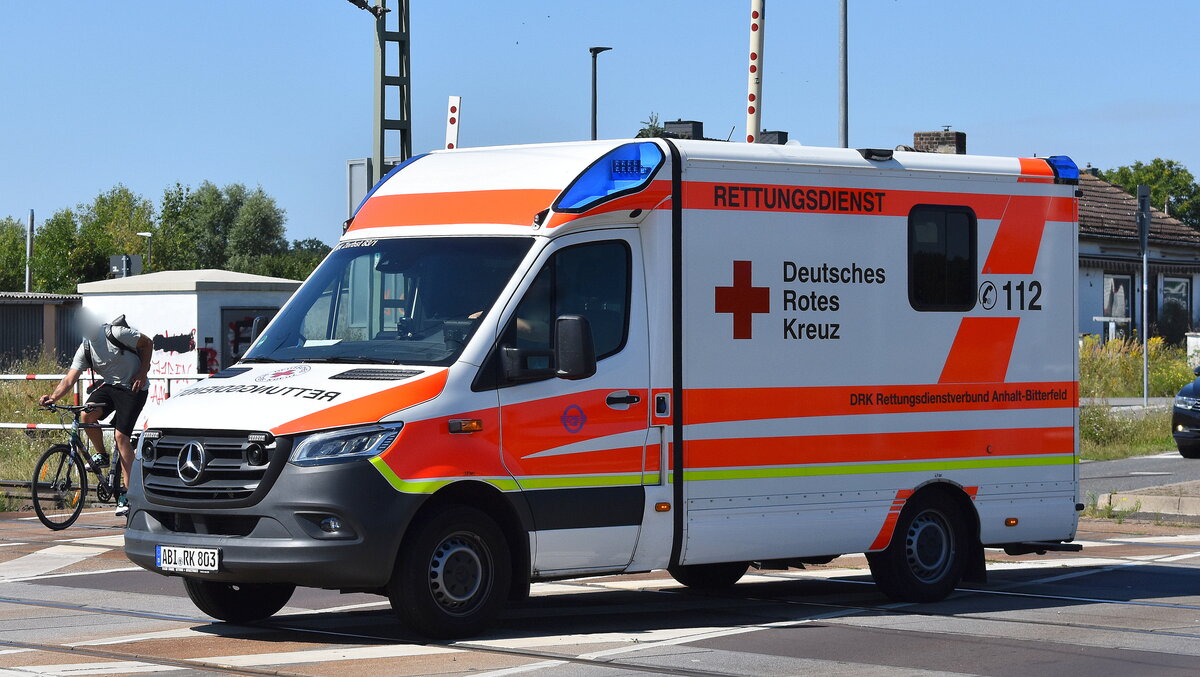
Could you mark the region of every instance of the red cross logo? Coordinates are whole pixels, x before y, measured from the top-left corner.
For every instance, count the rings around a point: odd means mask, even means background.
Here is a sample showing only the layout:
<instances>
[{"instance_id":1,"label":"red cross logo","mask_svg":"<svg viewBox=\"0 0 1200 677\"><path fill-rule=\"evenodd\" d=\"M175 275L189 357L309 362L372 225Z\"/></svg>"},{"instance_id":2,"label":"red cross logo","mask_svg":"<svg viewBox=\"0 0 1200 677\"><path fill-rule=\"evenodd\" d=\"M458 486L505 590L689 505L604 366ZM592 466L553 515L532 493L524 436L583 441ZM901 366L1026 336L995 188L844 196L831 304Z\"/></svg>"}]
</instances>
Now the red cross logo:
<instances>
[{"instance_id":1,"label":"red cross logo","mask_svg":"<svg viewBox=\"0 0 1200 677\"><path fill-rule=\"evenodd\" d=\"M733 339L752 339L752 318L754 313L765 313L770 311L770 287L753 287L752 280L752 261L733 261L733 287L715 287L715 312L733 314Z\"/></svg>"}]
</instances>

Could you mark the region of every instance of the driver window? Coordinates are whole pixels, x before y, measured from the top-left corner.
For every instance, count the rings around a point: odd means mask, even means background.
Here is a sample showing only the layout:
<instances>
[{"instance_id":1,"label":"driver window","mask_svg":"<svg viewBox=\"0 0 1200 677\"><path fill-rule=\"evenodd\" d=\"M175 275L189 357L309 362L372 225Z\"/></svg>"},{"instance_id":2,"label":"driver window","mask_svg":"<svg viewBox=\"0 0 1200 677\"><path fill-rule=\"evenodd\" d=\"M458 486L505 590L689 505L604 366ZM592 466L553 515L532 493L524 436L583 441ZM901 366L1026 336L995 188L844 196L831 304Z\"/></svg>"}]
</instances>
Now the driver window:
<instances>
[{"instance_id":1,"label":"driver window","mask_svg":"<svg viewBox=\"0 0 1200 677\"><path fill-rule=\"evenodd\" d=\"M536 369L551 368L554 319L566 313L585 316L590 322L597 359L602 359L618 352L625 343L628 320L630 257L627 245L620 241L607 241L567 247L554 254L546 263L518 305L502 336L501 343L527 351L529 355L528 367Z\"/></svg>"}]
</instances>

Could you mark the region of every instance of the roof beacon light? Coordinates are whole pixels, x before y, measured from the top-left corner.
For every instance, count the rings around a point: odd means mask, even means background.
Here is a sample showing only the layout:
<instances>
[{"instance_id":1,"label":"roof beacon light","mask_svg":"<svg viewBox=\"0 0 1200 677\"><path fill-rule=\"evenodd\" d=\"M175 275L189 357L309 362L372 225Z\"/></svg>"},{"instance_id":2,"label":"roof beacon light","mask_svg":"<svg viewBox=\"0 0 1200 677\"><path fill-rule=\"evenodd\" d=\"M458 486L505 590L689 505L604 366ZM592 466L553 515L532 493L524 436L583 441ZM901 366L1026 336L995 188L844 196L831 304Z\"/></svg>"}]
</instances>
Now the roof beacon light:
<instances>
[{"instance_id":1,"label":"roof beacon light","mask_svg":"<svg viewBox=\"0 0 1200 677\"><path fill-rule=\"evenodd\" d=\"M562 194L554 205L554 210L558 212L577 213L583 212L603 202L640 191L649 184L666 157L655 142L636 142L621 145L607 153L582 172Z\"/></svg>"},{"instance_id":2,"label":"roof beacon light","mask_svg":"<svg viewBox=\"0 0 1200 677\"><path fill-rule=\"evenodd\" d=\"M1064 155L1060 156L1056 155L1045 159L1055 173L1056 183L1073 184L1077 184L1079 179L1079 170L1075 162L1069 157Z\"/></svg>"}]
</instances>

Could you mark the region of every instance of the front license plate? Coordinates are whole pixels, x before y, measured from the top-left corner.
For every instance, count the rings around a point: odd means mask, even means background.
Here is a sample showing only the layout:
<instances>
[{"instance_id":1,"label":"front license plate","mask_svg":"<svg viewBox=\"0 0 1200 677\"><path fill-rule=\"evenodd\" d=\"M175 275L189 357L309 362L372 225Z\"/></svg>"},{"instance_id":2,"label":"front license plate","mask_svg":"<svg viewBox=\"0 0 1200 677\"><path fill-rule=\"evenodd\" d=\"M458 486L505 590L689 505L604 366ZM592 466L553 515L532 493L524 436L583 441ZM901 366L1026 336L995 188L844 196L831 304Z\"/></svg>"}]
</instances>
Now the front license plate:
<instances>
[{"instance_id":1,"label":"front license plate","mask_svg":"<svg viewBox=\"0 0 1200 677\"><path fill-rule=\"evenodd\" d=\"M197 548L157 545L156 550L156 567L164 571L186 572L193 573L208 573L217 572L219 565L220 553L219 549L211 548Z\"/></svg>"}]
</instances>

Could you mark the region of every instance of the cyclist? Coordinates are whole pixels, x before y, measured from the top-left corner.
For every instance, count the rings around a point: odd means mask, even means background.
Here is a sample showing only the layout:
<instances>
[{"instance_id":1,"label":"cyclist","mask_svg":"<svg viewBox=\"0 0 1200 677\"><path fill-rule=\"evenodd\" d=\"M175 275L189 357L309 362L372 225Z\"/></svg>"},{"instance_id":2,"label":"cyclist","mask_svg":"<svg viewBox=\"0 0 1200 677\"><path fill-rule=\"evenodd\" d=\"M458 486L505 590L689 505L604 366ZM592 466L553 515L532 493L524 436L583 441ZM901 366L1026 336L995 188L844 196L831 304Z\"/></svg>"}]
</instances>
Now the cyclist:
<instances>
[{"instance_id":1,"label":"cyclist","mask_svg":"<svg viewBox=\"0 0 1200 677\"><path fill-rule=\"evenodd\" d=\"M94 423L115 412L112 421L123 477L129 478L134 452L129 438L148 395L148 375L153 349L152 340L129 326L122 315L111 323L103 324L89 318L84 320L83 339L66 374L51 394L42 396L39 401L43 406L55 402L71 391L84 370L92 369L103 381L88 388L90 395L87 402L100 408L82 414L81 422ZM92 461L100 468L109 464L101 428L86 428L87 433L96 451ZM123 516L128 512L124 490L118 490L116 515Z\"/></svg>"}]
</instances>

